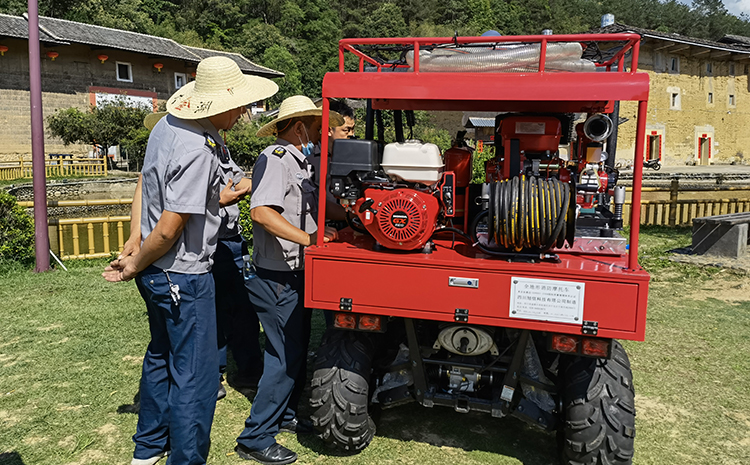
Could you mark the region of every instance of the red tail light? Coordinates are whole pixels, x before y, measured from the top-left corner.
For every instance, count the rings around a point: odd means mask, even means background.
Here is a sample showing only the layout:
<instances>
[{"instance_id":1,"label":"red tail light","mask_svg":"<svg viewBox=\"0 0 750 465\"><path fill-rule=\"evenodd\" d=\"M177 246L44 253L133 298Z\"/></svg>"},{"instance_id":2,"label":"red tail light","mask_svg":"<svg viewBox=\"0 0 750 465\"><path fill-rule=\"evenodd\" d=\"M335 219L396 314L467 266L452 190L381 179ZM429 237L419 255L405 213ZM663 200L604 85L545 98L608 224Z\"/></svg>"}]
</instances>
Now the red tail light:
<instances>
[{"instance_id":1,"label":"red tail light","mask_svg":"<svg viewBox=\"0 0 750 465\"><path fill-rule=\"evenodd\" d=\"M346 313L336 313L334 320L334 326L340 328L351 329L355 329L357 325L356 324L356 319L355 315Z\"/></svg>"},{"instance_id":2,"label":"red tail light","mask_svg":"<svg viewBox=\"0 0 750 465\"><path fill-rule=\"evenodd\" d=\"M381 317L373 315L361 315L359 319L358 329L362 330L371 331L381 331Z\"/></svg>"},{"instance_id":3,"label":"red tail light","mask_svg":"<svg viewBox=\"0 0 750 465\"><path fill-rule=\"evenodd\" d=\"M576 353L578 350L579 339L577 337L563 334L556 334L552 336L551 345L551 349L555 351L567 353Z\"/></svg>"},{"instance_id":4,"label":"red tail light","mask_svg":"<svg viewBox=\"0 0 750 465\"><path fill-rule=\"evenodd\" d=\"M611 340L607 339L584 338L582 345L582 354L597 357L605 358L609 357L610 353Z\"/></svg>"}]
</instances>

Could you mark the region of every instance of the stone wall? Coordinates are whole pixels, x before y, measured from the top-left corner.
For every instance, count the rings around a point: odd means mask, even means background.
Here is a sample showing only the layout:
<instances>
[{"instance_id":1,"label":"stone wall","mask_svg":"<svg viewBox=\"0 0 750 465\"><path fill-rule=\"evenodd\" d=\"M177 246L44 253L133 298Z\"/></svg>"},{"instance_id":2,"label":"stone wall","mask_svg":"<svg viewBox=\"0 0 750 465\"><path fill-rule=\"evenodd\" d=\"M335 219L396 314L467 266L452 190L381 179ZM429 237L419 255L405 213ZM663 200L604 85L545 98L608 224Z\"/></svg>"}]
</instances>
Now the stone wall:
<instances>
[{"instance_id":1,"label":"stone wall","mask_svg":"<svg viewBox=\"0 0 750 465\"><path fill-rule=\"evenodd\" d=\"M700 138L710 139L711 164L750 163L750 93L748 89L748 65L734 60L730 57L710 59L708 53L700 55L671 54L655 51L650 46L642 47L639 63L639 70L648 72L651 80L646 135L662 135L662 160L665 165L699 164ZM631 158L634 152L637 106L636 102L622 102L620 116L630 119L619 127L618 144L618 159ZM730 94L735 102L730 102ZM704 140L704 148L709 146Z\"/></svg>"},{"instance_id":2,"label":"stone wall","mask_svg":"<svg viewBox=\"0 0 750 465\"><path fill-rule=\"evenodd\" d=\"M74 107L85 109L93 103L93 94L103 90L108 93L128 92L139 95L152 95L159 101L165 100L176 90L175 73L182 73L191 81L195 66L182 61L117 50L96 50L84 45L75 44L67 46L41 47L41 61L43 113L45 119L59 109ZM15 161L21 156L29 157L31 150L28 50L27 41L16 39L3 39L2 44L10 48L0 59L0 161ZM45 153L63 153L86 154L91 148L86 145L64 146L58 138L52 137L45 129ZM132 82L117 81L116 62L130 63L132 71ZM47 51L54 51L59 54L54 61L46 56ZM102 64L97 57L103 53L109 58ZM165 65L160 73L153 65L157 62Z\"/></svg>"}]
</instances>

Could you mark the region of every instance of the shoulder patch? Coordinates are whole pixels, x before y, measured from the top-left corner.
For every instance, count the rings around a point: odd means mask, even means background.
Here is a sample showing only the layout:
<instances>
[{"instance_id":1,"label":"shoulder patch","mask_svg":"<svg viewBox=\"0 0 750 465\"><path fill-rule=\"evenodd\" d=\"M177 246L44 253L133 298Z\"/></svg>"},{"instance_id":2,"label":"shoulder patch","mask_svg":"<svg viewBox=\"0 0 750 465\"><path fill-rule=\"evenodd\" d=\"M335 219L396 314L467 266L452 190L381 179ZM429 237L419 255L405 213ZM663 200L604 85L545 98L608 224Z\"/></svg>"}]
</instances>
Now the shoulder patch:
<instances>
[{"instance_id":1,"label":"shoulder patch","mask_svg":"<svg viewBox=\"0 0 750 465\"><path fill-rule=\"evenodd\" d=\"M286 153L286 149L282 147L276 147L272 152L272 153L280 158L284 156Z\"/></svg>"},{"instance_id":2,"label":"shoulder patch","mask_svg":"<svg viewBox=\"0 0 750 465\"><path fill-rule=\"evenodd\" d=\"M218 156L222 163L227 163L229 160L228 150L224 146L217 143L215 139L207 132L204 133L205 141L205 145L211 150L214 155Z\"/></svg>"}]
</instances>

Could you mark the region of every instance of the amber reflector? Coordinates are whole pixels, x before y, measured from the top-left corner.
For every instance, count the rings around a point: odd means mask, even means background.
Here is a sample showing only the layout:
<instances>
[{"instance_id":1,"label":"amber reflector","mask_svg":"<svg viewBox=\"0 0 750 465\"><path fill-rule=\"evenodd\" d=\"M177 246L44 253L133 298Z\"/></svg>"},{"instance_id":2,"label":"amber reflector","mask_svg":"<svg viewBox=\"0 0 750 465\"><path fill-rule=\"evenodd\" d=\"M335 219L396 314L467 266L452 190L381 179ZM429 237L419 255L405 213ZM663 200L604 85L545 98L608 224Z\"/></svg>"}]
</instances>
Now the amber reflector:
<instances>
[{"instance_id":1,"label":"amber reflector","mask_svg":"<svg viewBox=\"0 0 750 465\"><path fill-rule=\"evenodd\" d=\"M356 329L356 318L354 315L345 313L335 313L334 325L335 327L349 329Z\"/></svg>"}]
</instances>

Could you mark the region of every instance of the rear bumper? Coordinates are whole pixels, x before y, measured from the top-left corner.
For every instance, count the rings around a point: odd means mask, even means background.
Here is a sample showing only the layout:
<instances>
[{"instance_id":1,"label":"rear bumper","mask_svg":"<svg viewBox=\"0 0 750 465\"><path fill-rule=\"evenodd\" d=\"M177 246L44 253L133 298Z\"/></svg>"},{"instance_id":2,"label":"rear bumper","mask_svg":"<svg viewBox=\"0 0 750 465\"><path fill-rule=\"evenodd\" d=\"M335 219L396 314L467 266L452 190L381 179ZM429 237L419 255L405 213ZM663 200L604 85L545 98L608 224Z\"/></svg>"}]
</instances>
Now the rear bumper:
<instances>
[{"instance_id":1,"label":"rear bumper","mask_svg":"<svg viewBox=\"0 0 750 465\"><path fill-rule=\"evenodd\" d=\"M627 256L596 256L561 254L562 263L517 263L489 257L464 244L458 244L451 250L449 242L437 241L438 247L430 254L415 252L373 251L370 238L343 236L343 242L307 247L305 256L305 306L314 308L449 322L459 321L456 313L468 313L468 324L579 334L583 334L584 322L597 322L598 337L634 340L644 340L649 276L643 269L627 270ZM518 280L533 279L556 287L563 282L581 284L582 312L575 322L562 322L559 317L527 314L522 318L511 313L519 298L517 289L513 290L513 282ZM475 287L461 287L451 283L451 278L470 280ZM342 307L342 299L351 299L351 311L347 304ZM543 296L556 295L549 292L538 292ZM556 306L547 302L547 308Z\"/></svg>"}]
</instances>

